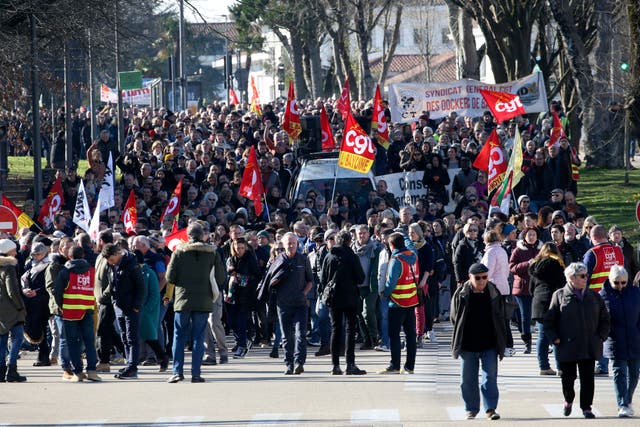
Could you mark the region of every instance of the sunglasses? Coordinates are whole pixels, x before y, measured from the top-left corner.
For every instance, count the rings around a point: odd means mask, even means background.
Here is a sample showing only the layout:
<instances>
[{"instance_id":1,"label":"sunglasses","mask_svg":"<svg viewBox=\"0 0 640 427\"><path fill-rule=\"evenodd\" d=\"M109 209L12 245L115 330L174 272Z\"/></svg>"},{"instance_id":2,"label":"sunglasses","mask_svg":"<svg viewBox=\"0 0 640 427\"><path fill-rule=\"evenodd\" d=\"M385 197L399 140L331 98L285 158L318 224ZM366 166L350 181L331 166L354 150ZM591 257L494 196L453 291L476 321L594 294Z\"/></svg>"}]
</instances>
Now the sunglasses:
<instances>
[{"instance_id":1,"label":"sunglasses","mask_svg":"<svg viewBox=\"0 0 640 427\"><path fill-rule=\"evenodd\" d=\"M488 275L484 275L480 276L476 275L475 277L474 275L475 280L486 280L488 279Z\"/></svg>"},{"instance_id":2,"label":"sunglasses","mask_svg":"<svg viewBox=\"0 0 640 427\"><path fill-rule=\"evenodd\" d=\"M613 283L616 285L623 285L623 286L627 284L627 281L614 281Z\"/></svg>"},{"instance_id":3,"label":"sunglasses","mask_svg":"<svg viewBox=\"0 0 640 427\"><path fill-rule=\"evenodd\" d=\"M578 277L584 279L588 276L587 275L583 273L581 274L576 274L575 277Z\"/></svg>"}]
</instances>

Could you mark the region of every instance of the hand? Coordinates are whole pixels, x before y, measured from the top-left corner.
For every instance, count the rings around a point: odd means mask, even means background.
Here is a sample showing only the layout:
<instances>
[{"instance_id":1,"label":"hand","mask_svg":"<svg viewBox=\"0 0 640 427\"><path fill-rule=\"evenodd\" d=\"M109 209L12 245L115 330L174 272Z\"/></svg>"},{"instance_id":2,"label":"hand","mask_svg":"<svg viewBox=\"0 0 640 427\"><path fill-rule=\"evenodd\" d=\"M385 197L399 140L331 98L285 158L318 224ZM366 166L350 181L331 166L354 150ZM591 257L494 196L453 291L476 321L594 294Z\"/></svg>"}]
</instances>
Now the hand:
<instances>
[{"instance_id":1,"label":"hand","mask_svg":"<svg viewBox=\"0 0 640 427\"><path fill-rule=\"evenodd\" d=\"M164 306L168 306L170 302L170 300L166 298L163 298L162 302Z\"/></svg>"},{"instance_id":2,"label":"hand","mask_svg":"<svg viewBox=\"0 0 640 427\"><path fill-rule=\"evenodd\" d=\"M558 338L554 340L553 343L553 344L557 345L560 344L560 339Z\"/></svg>"}]
</instances>

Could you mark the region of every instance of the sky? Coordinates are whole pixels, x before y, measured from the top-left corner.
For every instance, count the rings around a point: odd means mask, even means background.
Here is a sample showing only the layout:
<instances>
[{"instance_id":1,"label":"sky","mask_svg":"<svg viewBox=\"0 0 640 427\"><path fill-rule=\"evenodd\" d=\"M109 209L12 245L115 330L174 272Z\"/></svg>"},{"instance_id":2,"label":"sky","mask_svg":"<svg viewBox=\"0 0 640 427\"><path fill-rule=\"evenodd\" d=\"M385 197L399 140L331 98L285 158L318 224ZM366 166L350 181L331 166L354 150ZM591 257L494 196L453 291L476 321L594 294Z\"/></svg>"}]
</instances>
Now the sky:
<instances>
[{"instance_id":1,"label":"sky","mask_svg":"<svg viewBox=\"0 0 640 427\"><path fill-rule=\"evenodd\" d=\"M236 2L236 0L187 0L191 5L198 9L201 15L209 22L220 21L224 21L224 15L229 15L228 6ZM184 7L185 19L189 22L202 22L201 18L192 12L191 8L185 3ZM177 12L179 5L179 0L163 0L164 5L169 6L173 6Z\"/></svg>"}]
</instances>

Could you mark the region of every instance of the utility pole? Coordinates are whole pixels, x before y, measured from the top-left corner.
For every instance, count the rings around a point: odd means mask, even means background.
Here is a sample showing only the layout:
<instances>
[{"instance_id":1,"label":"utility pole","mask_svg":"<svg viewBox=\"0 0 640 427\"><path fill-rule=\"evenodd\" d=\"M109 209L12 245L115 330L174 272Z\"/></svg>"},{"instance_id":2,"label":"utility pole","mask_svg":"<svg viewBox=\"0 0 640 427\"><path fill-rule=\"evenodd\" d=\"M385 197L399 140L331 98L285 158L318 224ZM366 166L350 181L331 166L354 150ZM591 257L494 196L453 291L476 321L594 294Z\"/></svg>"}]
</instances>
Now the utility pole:
<instances>
[{"instance_id":1,"label":"utility pole","mask_svg":"<svg viewBox=\"0 0 640 427\"><path fill-rule=\"evenodd\" d=\"M95 131L95 120L94 107L95 103L94 94L93 69L92 62L92 42L91 31L89 28L88 33L88 69L89 91L89 109L91 141L92 143L96 136Z\"/></svg>"},{"instance_id":2,"label":"utility pole","mask_svg":"<svg viewBox=\"0 0 640 427\"><path fill-rule=\"evenodd\" d=\"M184 0L179 0L179 66L180 84L181 106L182 110L186 109L187 105L187 87L186 80L184 72Z\"/></svg>"},{"instance_id":3,"label":"utility pole","mask_svg":"<svg viewBox=\"0 0 640 427\"><path fill-rule=\"evenodd\" d=\"M65 164L67 168L73 167L73 156L71 114L71 104L70 100L71 94L70 71L70 52L69 41L66 41L64 48L64 101L65 109L64 113L65 119L65 143L66 149Z\"/></svg>"},{"instance_id":4,"label":"utility pole","mask_svg":"<svg viewBox=\"0 0 640 427\"><path fill-rule=\"evenodd\" d=\"M122 93L120 85L119 74L120 71L119 66L119 38L118 34L119 12L118 7L119 1L115 0L115 22L114 26L115 34L115 60L117 103L117 110L118 122L117 126L118 136L118 146L121 152L125 153L123 130L123 106ZM108 159L103 159L104 163L108 161Z\"/></svg>"},{"instance_id":5,"label":"utility pole","mask_svg":"<svg viewBox=\"0 0 640 427\"><path fill-rule=\"evenodd\" d=\"M32 104L32 136L34 163L34 192L35 212L39 212L40 204L42 200L42 183L41 148L41 141L39 117L40 114L38 102L38 88L39 84L38 80L37 61L37 43L36 22L33 12L30 16L31 36L31 82Z\"/></svg>"}]
</instances>

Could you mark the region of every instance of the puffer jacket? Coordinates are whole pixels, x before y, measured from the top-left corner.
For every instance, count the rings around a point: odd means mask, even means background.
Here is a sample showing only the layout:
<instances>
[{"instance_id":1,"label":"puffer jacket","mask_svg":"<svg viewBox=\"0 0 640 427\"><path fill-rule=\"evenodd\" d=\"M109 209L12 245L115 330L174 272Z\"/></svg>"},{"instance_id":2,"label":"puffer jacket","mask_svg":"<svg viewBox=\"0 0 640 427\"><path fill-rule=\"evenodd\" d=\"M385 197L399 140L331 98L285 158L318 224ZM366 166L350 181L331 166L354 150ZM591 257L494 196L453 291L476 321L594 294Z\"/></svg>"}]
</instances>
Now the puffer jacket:
<instances>
[{"instance_id":1,"label":"puffer jacket","mask_svg":"<svg viewBox=\"0 0 640 427\"><path fill-rule=\"evenodd\" d=\"M488 269L488 278L497 288L502 295L510 295L509 280L509 267L507 254L506 250L502 247L501 242L494 242L489 244L485 247L485 251L481 261Z\"/></svg>"},{"instance_id":2,"label":"puffer jacket","mask_svg":"<svg viewBox=\"0 0 640 427\"><path fill-rule=\"evenodd\" d=\"M530 286L530 292L533 296L531 318L534 320L542 321L549 307L553 293L557 290L565 286L566 282L564 274L564 268L557 259L550 257L544 257L531 264L529 268Z\"/></svg>"},{"instance_id":3,"label":"puffer jacket","mask_svg":"<svg viewBox=\"0 0 640 427\"><path fill-rule=\"evenodd\" d=\"M512 253L509 263L509 267L514 276L513 289L513 295L523 296L531 295L529 287L529 270L530 262L538 253L542 245L541 241L537 241L534 245L527 244L524 240L519 240L516 245L516 247Z\"/></svg>"},{"instance_id":4,"label":"puffer jacket","mask_svg":"<svg viewBox=\"0 0 640 427\"><path fill-rule=\"evenodd\" d=\"M640 288L633 286L629 284L620 291L613 288L608 280L606 280L600 293L610 314L611 325L608 337L604 346L604 357L620 360L640 359Z\"/></svg>"},{"instance_id":5,"label":"puffer jacket","mask_svg":"<svg viewBox=\"0 0 640 427\"><path fill-rule=\"evenodd\" d=\"M26 315L26 311L22 296L21 288L18 280L17 271L18 260L14 257L8 256L0 256L0 335L8 334L12 327L25 321Z\"/></svg>"},{"instance_id":6,"label":"puffer jacket","mask_svg":"<svg viewBox=\"0 0 640 427\"><path fill-rule=\"evenodd\" d=\"M175 285L175 292L174 311L190 311L209 312L213 311L213 293L210 281L210 274L215 265L215 247L201 242L190 242L182 245L173 253L167 269L166 277L168 283Z\"/></svg>"}]
</instances>

